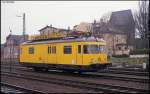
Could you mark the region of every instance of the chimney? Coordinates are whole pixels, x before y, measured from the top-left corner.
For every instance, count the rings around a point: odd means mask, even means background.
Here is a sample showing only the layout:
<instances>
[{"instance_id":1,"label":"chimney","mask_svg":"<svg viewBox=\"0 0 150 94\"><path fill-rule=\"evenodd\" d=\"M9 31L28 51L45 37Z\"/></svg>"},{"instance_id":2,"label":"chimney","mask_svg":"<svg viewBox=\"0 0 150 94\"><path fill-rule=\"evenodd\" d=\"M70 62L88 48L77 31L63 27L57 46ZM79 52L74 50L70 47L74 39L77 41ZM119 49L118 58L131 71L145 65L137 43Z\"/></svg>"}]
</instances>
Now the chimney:
<instances>
[{"instance_id":1,"label":"chimney","mask_svg":"<svg viewBox=\"0 0 150 94\"><path fill-rule=\"evenodd\" d=\"M94 20L94 24L96 24L96 20Z\"/></svg>"},{"instance_id":2,"label":"chimney","mask_svg":"<svg viewBox=\"0 0 150 94\"><path fill-rule=\"evenodd\" d=\"M68 31L70 31L70 26L68 26Z\"/></svg>"},{"instance_id":3,"label":"chimney","mask_svg":"<svg viewBox=\"0 0 150 94\"><path fill-rule=\"evenodd\" d=\"M100 23L104 22L103 21L103 19L100 19Z\"/></svg>"},{"instance_id":4,"label":"chimney","mask_svg":"<svg viewBox=\"0 0 150 94\"><path fill-rule=\"evenodd\" d=\"M52 24L49 26L52 27Z\"/></svg>"}]
</instances>

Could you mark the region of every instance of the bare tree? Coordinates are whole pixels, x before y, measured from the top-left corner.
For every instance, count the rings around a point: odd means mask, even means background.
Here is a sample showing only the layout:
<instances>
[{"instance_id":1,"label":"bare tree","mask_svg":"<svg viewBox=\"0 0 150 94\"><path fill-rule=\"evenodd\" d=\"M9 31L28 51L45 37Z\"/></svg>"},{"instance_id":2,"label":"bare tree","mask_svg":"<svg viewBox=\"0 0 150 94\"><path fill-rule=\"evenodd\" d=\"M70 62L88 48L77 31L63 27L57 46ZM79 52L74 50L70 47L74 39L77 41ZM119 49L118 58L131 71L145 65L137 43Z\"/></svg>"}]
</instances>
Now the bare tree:
<instances>
[{"instance_id":1,"label":"bare tree","mask_svg":"<svg viewBox=\"0 0 150 94\"><path fill-rule=\"evenodd\" d=\"M110 20L110 17L112 12L109 12L105 13L102 15L100 20L106 23Z\"/></svg>"},{"instance_id":2,"label":"bare tree","mask_svg":"<svg viewBox=\"0 0 150 94\"><path fill-rule=\"evenodd\" d=\"M149 1L145 1L141 0L143 1L139 1L139 10L134 14L135 20L135 26L138 31L139 31L141 39L142 39L144 48L148 48L149 46L149 33L150 35L149 31L150 33L148 25L149 15Z\"/></svg>"}]
</instances>

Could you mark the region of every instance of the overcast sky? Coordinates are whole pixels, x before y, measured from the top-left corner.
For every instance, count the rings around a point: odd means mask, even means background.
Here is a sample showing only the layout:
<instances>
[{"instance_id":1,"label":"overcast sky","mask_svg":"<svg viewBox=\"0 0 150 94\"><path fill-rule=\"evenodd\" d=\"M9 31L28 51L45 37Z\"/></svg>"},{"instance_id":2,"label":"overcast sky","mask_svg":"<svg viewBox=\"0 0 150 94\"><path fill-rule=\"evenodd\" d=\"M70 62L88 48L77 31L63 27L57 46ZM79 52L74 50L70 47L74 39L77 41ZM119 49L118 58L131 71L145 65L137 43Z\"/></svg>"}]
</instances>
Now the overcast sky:
<instances>
[{"instance_id":1,"label":"overcast sky","mask_svg":"<svg viewBox=\"0 0 150 94\"><path fill-rule=\"evenodd\" d=\"M1 3L1 43L4 43L6 40L6 36L8 36L10 32L9 33L10 29L12 30L12 34L19 35L23 34L22 33L22 17L16 17L16 15L22 16L22 15L25 11L26 15L26 33L30 35L36 34L40 33L37 31L45 26L51 24L55 27L60 28L68 28L66 27L70 26L72 30L73 26L78 24L81 22L93 22L94 19L99 20L102 15L109 12L122 10L131 9L133 12L138 6L138 1L16 1L13 3Z\"/></svg>"}]
</instances>

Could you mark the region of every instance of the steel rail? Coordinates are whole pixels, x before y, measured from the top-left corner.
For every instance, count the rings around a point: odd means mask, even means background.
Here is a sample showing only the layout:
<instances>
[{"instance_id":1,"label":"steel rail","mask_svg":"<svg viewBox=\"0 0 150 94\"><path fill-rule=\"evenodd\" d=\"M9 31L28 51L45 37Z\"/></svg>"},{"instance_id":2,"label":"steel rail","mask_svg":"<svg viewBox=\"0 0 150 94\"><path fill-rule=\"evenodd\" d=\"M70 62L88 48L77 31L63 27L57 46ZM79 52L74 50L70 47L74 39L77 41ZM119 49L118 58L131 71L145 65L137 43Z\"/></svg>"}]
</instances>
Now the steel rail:
<instances>
[{"instance_id":1,"label":"steel rail","mask_svg":"<svg viewBox=\"0 0 150 94\"><path fill-rule=\"evenodd\" d=\"M108 73L121 74L133 75L140 76L149 76L149 72L145 71L138 71L134 70L130 71L132 70L127 70L115 68L109 68L111 69L103 70L99 71L99 73ZM20 66L19 68L18 66L13 68L20 69L28 69L30 68ZM9 68L9 66L0 66L2 67Z\"/></svg>"},{"instance_id":2,"label":"steel rail","mask_svg":"<svg viewBox=\"0 0 150 94\"><path fill-rule=\"evenodd\" d=\"M108 79L112 79L126 81L138 82L143 83L149 83L149 78L147 75L145 79L142 75L143 78L140 77L142 76L138 77L139 76L136 77L132 75L132 77L129 75L120 74L122 75L118 74L120 75L116 74L110 73L95 73L87 72L89 73L84 73L84 74L94 77L99 77Z\"/></svg>"},{"instance_id":3,"label":"steel rail","mask_svg":"<svg viewBox=\"0 0 150 94\"><path fill-rule=\"evenodd\" d=\"M99 71L99 73L106 73L119 74L125 74L130 75L143 76L149 76L149 72L139 72L133 71L119 70L115 70L109 69L107 70Z\"/></svg>"},{"instance_id":4,"label":"steel rail","mask_svg":"<svg viewBox=\"0 0 150 94\"><path fill-rule=\"evenodd\" d=\"M114 67L110 67L107 69L114 70L125 71L129 71L142 72L149 72L141 68L118 68Z\"/></svg>"}]
</instances>

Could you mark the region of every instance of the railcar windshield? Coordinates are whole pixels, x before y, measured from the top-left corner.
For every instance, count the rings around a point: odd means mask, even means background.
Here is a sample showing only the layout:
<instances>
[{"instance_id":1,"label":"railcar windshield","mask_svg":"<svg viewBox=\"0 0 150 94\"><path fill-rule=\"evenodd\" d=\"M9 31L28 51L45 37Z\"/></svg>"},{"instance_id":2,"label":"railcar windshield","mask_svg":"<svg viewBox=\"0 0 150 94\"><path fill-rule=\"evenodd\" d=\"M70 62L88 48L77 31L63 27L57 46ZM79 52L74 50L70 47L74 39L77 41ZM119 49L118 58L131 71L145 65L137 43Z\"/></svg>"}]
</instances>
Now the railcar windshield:
<instances>
[{"instance_id":1,"label":"railcar windshield","mask_svg":"<svg viewBox=\"0 0 150 94\"><path fill-rule=\"evenodd\" d=\"M105 46L101 45L85 45L84 44L83 49L84 54L95 54L104 53L106 49L105 50Z\"/></svg>"},{"instance_id":2,"label":"railcar windshield","mask_svg":"<svg viewBox=\"0 0 150 94\"><path fill-rule=\"evenodd\" d=\"M106 46L102 45L99 45L99 52L102 53L106 53Z\"/></svg>"}]
</instances>

